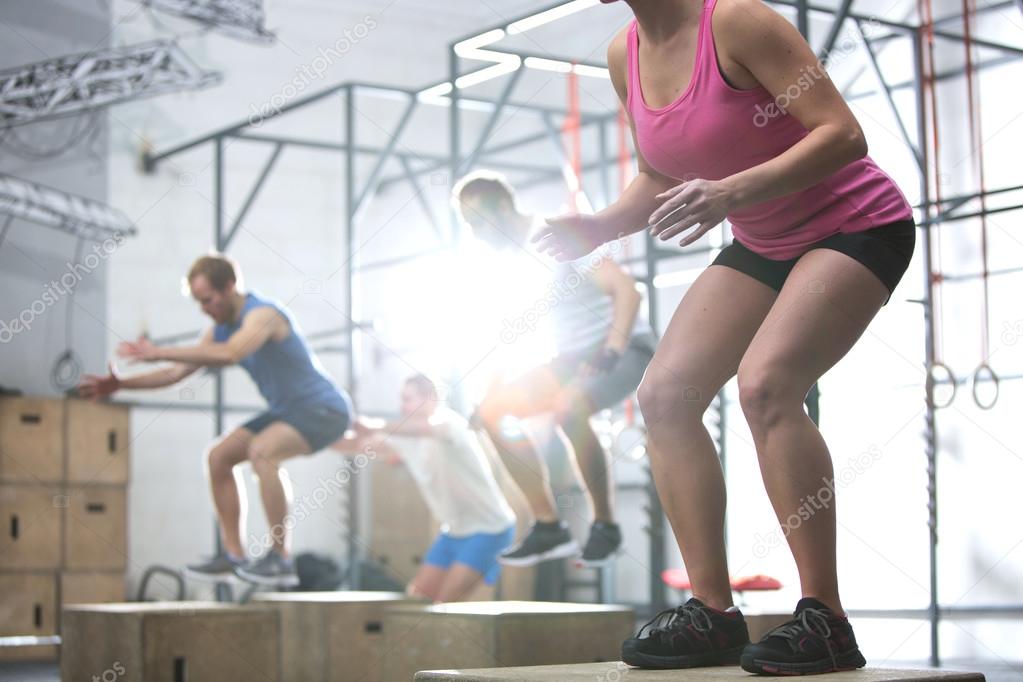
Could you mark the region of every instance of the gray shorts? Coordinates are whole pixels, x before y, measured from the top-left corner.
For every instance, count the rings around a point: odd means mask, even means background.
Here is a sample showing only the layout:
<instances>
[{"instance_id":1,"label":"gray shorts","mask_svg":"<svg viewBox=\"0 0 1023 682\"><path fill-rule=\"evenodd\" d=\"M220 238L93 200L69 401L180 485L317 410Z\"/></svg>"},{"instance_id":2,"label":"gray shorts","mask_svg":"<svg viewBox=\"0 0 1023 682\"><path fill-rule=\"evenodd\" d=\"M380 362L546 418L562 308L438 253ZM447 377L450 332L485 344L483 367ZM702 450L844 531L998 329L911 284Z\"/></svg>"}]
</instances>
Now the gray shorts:
<instances>
[{"instance_id":1,"label":"gray shorts","mask_svg":"<svg viewBox=\"0 0 1023 682\"><path fill-rule=\"evenodd\" d=\"M562 384L572 384L579 387L588 398L594 413L612 407L622 402L636 390L655 351L657 342L656 337L651 333L641 333L631 338L629 343L618 362L609 371L584 377L578 376L580 366L587 357L592 357L599 348L588 349L583 351L558 355L550 362L550 366Z\"/></svg>"}]
</instances>

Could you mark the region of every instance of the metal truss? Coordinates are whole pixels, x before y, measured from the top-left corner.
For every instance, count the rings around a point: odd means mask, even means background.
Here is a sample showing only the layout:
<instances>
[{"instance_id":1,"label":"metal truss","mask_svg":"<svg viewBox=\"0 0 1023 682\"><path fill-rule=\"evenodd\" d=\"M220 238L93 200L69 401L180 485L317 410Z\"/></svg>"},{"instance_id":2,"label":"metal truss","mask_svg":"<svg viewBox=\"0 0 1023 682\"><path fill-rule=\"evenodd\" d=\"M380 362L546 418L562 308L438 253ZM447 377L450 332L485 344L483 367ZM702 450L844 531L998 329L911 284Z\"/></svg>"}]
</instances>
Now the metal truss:
<instances>
[{"instance_id":1,"label":"metal truss","mask_svg":"<svg viewBox=\"0 0 1023 682\"><path fill-rule=\"evenodd\" d=\"M264 43L271 43L275 41L275 35L264 27L265 14L262 0L142 0L142 4L153 9L193 20L229 36Z\"/></svg>"},{"instance_id":2,"label":"metal truss","mask_svg":"<svg viewBox=\"0 0 1023 682\"><path fill-rule=\"evenodd\" d=\"M194 89L209 86L220 81L220 74L202 70L175 44L169 41L155 41L135 45L64 56L0 71L0 125L5 127L76 114L112 104L183 89Z\"/></svg>"},{"instance_id":3,"label":"metal truss","mask_svg":"<svg viewBox=\"0 0 1023 682\"><path fill-rule=\"evenodd\" d=\"M136 228L124 214L109 205L5 174L0 173L0 213L64 231L81 238L97 241L113 238L118 239L136 234Z\"/></svg>"}]
</instances>

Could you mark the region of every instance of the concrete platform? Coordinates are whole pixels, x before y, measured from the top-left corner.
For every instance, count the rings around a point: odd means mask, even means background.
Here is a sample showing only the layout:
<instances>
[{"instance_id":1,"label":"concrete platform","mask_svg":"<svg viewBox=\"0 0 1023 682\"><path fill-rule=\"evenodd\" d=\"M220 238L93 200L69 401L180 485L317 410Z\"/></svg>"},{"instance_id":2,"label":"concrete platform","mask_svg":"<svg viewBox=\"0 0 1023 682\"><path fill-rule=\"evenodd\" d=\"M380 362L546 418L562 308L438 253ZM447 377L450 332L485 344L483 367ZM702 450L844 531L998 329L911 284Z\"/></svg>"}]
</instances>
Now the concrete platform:
<instances>
[{"instance_id":1,"label":"concrete platform","mask_svg":"<svg viewBox=\"0 0 1023 682\"><path fill-rule=\"evenodd\" d=\"M617 682L662 682L666 680L676 680L690 682L745 682L755 680L792 678L770 678L747 673L737 666L702 668L686 670L662 671L636 669L620 662L457 670L439 670L418 672L413 679L417 682L430 682L456 679L461 682L552 682L556 681ZM860 670L816 675L803 678L815 682L984 682L985 678L981 673L928 669L921 670L873 668L868 667Z\"/></svg>"}]
</instances>

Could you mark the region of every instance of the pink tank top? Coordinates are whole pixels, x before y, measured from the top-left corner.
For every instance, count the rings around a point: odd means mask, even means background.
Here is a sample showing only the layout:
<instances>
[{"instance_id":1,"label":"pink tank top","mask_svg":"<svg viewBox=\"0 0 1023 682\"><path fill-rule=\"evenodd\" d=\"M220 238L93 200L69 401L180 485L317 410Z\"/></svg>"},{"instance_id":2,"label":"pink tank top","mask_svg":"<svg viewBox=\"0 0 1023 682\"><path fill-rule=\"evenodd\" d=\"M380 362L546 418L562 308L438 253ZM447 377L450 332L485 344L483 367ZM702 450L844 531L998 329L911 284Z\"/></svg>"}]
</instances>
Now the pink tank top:
<instances>
[{"instance_id":1,"label":"pink tank top","mask_svg":"<svg viewBox=\"0 0 1023 682\"><path fill-rule=\"evenodd\" d=\"M689 87L673 103L661 108L648 107L643 97L639 76L638 26L634 20L628 31L628 72L627 107L634 121L640 152L657 172L679 180L702 179L719 180L776 157L809 133L795 117L782 112L767 89L738 90L726 82L719 69L710 20L717 0L704 0L693 75ZM869 157L863 157L805 190L743 208L728 215L735 239L758 254L777 260L796 258L806 252L811 244L838 233L853 233L912 217L912 209L897 186Z\"/></svg>"}]
</instances>

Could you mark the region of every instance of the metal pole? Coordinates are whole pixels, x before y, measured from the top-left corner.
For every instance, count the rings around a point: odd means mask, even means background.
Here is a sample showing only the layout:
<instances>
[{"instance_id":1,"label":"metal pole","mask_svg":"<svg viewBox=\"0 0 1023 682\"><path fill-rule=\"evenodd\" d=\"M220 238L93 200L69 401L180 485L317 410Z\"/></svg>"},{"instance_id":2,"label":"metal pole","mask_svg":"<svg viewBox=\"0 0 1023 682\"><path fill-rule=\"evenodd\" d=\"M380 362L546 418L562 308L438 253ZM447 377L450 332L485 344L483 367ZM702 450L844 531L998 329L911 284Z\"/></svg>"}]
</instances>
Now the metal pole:
<instances>
[{"instance_id":1,"label":"metal pole","mask_svg":"<svg viewBox=\"0 0 1023 682\"><path fill-rule=\"evenodd\" d=\"M809 8L807 0L796 0L797 20L797 27L801 35L809 42Z\"/></svg>"},{"instance_id":2,"label":"metal pole","mask_svg":"<svg viewBox=\"0 0 1023 682\"><path fill-rule=\"evenodd\" d=\"M607 120L602 120L599 125L598 129L600 174L603 198L603 207L609 206L612 202L610 167L608 155L607 127Z\"/></svg>"},{"instance_id":3,"label":"metal pole","mask_svg":"<svg viewBox=\"0 0 1023 682\"><path fill-rule=\"evenodd\" d=\"M222 252L225 245L223 218L224 212L223 194L224 178L224 137L217 136L214 142L213 204L214 208L214 244L218 252ZM214 376L214 438L219 438L224 430L225 396L223 374L222 368L211 368ZM230 587L225 583L216 583L215 594L218 601L231 601ZM215 519L214 524L215 547L217 556L225 551L221 538L219 521Z\"/></svg>"},{"instance_id":4,"label":"metal pole","mask_svg":"<svg viewBox=\"0 0 1023 682\"><path fill-rule=\"evenodd\" d=\"M661 578L662 571L666 568L665 535L665 516L655 484L651 466L648 464L649 477L648 506L650 520L649 539L650 575L648 576L650 588L650 602L655 613L667 607L667 596L665 586ZM652 330L656 333L658 329L657 298L658 293L653 284L658 262L654 241L648 231L644 231L645 239L645 249L648 320Z\"/></svg>"},{"instance_id":5,"label":"metal pole","mask_svg":"<svg viewBox=\"0 0 1023 682\"><path fill-rule=\"evenodd\" d=\"M450 95L449 121L450 147L450 176L448 180L448 186L452 189L457 181L460 170L461 147L460 142L460 123L459 90L455 83L459 74L459 58L452 43L449 47L449 79L452 84L452 89ZM452 207L449 212L451 228L450 233L455 244L460 241L461 227Z\"/></svg>"},{"instance_id":6,"label":"metal pole","mask_svg":"<svg viewBox=\"0 0 1023 682\"><path fill-rule=\"evenodd\" d=\"M214 243L217 251L221 252L225 245L223 219L224 212L223 197L224 173L223 167L224 153L224 143L222 137L216 137L214 145L214 173L213 178L214 210ZM217 367L214 371L215 378L214 383L215 398L214 423L215 437L219 437L223 431L224 405L224 383L221 369ZM218 551L220 541L218 532Z\"/></svg>"},{"instance_id":7,"label":"metal pole","mask_svg":"<svg viewBox=\"0 0 1023 682\"><path fill-rule=\"evenodd\" d=\"M344 297L344 308L352 322L355 318L353 289L355 282L353 262L356 202L355 174L356 170L355 131L355 88L349 85L345 91L345 143L347 147L345 158L345 243L344 263L346 289ZM361 588L361 553L358 539L359 529L358 509L359 505L358 487L360 479L353 477L347 488L347 551L349 586L353 589ZM355 402L357 391L355 355L355 330L353 324L349 324L347 331L348 352L346 358L346 369L350 395Z\"/></svg>"},{"instance_id":8,"label":"metal pole","mask_svg":"<svg viewBox=\"0 0 1023 682\"><path fill-rule=\"evenodd\" d=\"M922 234L925 284L923 298L925 325L925 363L929 377L935 358L933 268L931 246L931 212L928 150L927 143L927 104L922 82L924 70L922 32L918 30L913 33L915 81L916 85L918 141L924 165L920 175L921 212L923 219ZM927 460L927 477L929 544L930 599L928 608L930 624L930 665L936 667L940 664L939 651L939 621L937 573L937 514L936 467L938 444L935 415L933 382L929 380L925 382L925 452Z\"/></svg>"}]
</instances>

